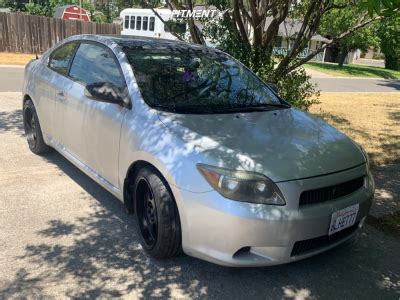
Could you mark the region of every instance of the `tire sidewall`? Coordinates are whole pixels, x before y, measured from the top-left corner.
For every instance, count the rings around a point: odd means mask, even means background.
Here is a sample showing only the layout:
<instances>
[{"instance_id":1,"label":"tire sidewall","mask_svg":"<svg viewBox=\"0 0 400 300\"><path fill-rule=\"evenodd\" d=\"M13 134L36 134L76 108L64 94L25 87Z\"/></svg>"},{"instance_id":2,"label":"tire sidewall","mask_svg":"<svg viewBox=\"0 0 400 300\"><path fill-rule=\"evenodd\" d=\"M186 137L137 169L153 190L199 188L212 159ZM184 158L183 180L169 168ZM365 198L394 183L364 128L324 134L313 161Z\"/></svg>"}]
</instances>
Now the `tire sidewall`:
<instances>
[{"instance_id":1,"label":"tire sidewall","mask_svg":"<svg viewBox=\"0 0 400 300\"><path fill-rule=\"evenodd\" d=\"M29 147L32 152L39 155L40 154L46 153L51 149L44 141L38 116L33 102L30 98L24 102L23 109L23 122L25 134L28 140L28 138L26 130L26 109L30 109L35 121L36 140L34 146L31 145L27 139L28 145Z\"/></svg>"},{"instance_id":2,"label":"tire sidewall","mask_svg":"<svg viewBox=\"0 0 400 300\"><path fill-rule=\"evenodd\" d=\"M181 232L179 215L176 204L168 185L163 178L154 168L148 167L144 167L137 172L134 183L133 193L135 216L135 226L139 236L140 243L145 251L149 253L152 256L158 258L159 254L163 252L164 245L163 240L165 240L165 227L171 226L174 232L179 235L178 243L181 244ZM152 246L149 246L145 241L142 235L139 223L139 218L137 212L137 202L141 200L136 199L138 185L142 178L146 180L152 190L156 205L157 215L157 225L158 223L156 243Z\"/></svg>"},{"instance_id":3,"label":"tire sidewall","mask_svg":"<svg viewBox=\"0 0 400 300\"><path fill-rule=\"evenodd\" d=\"M38 119L36 111L33 103L32 100L28 99L24 104L23 113L23 122L25 134L25 135L28 139L27 134L26 121L27 123L26 116L26 110L29 109L31 110L31 114L32 113L35 120L36 125L35 132L36 130L36 135L38 138L38 129L40 128L38 125ZM36 138L35 144L34 148L28 140L28 145L30 149L31 149L34 153L37 147L38 139Z\"/></svg>"}]
</instances>

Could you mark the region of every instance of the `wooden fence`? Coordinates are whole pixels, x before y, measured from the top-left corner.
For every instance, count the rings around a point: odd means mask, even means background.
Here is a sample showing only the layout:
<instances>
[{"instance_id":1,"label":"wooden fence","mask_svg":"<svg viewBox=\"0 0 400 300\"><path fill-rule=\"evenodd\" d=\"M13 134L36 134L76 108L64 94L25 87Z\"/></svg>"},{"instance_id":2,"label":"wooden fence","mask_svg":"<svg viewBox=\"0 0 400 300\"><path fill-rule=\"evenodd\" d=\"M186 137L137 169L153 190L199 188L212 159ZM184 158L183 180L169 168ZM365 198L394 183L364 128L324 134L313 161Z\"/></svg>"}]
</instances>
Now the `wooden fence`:
<instances>
[{"instance_id":1,"label":"wooden fence","mask_svg":"<svg viewBox=\"0 0 400 300\"><path fill-rule=\"evenodd\" d=\"M61 40L69 36L79 34L120 34L121 30L120 26L116 24L112 24L87 22L76 20L66 20L58 18L54 18L28 15L20 13L0 13L0 52L14 52L40 54L48 49Z\"/></svg>"}]
</instances>

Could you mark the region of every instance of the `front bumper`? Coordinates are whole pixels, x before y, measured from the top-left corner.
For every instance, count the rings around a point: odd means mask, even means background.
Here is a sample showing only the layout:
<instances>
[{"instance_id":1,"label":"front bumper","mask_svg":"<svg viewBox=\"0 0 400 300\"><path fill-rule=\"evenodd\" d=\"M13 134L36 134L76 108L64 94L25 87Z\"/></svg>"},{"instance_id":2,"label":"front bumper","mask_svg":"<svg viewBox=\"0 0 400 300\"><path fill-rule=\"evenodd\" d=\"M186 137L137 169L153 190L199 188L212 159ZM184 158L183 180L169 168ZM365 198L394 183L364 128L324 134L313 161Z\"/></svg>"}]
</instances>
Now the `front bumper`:
<instances>
[{"instance_id":1,"label":"front bumper","mask_svg":"<svg viewBox=\"0 0 400 300\"><path fill-rule=\"evenodd\" d=\"M215 191L203 193L195 193L173 188L181 216L182 230L182 244L184 252L189 255L225 266L263 266L287 263L314 255L334 247L353 236L355 231L338 239L315 250L297 255L292 255L292 251L296 242L313 239L327 235L332 213L338 210L359 203L359 209L356 222L360 228L369 212L373 197L374 186L372 177L368 175L368 185L344 197L323 203L299 207L298 200L302 191L331 185L350 180L367 173L365 166L361 166L350 170L331 175L302 180L278 183L287 203L285 206L274 206L233 201L225 198Z\"/></svg>"}]
</instances>

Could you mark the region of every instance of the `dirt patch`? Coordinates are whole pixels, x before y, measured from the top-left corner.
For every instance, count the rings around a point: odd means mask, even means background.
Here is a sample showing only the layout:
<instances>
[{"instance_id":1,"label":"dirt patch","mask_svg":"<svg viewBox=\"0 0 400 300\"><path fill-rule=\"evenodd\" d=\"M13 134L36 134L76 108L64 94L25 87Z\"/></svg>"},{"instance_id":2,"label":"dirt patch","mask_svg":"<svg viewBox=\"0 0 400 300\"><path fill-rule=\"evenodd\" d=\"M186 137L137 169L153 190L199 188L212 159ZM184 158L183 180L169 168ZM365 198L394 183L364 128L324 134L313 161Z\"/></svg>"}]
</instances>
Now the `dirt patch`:
<instances>
[{"instance_id":1,"label":"dirt patch","mask_svg":"<svg viewBox=\"0 0 400 300\"><path fill-rule=\"evenodd\" d=\"M31 60L35 58L35 54L14 53L12 53L0 52L0 64L3 65L25 65Z\"/></svg>"}]
</instances>

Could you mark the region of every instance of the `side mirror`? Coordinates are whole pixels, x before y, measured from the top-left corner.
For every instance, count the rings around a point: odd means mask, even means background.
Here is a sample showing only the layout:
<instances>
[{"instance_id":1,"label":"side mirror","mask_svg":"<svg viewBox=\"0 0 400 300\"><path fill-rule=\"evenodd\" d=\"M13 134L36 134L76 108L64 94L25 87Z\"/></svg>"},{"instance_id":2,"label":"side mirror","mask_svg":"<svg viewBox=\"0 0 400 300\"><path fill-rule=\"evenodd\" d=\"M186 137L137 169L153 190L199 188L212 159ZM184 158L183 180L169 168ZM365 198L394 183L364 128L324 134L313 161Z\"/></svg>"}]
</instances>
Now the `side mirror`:
<instances>
[{"instance_id":1,"label":"side mirror","mask_svg":"<svg viewBox=\"0 0 400 300\"><path fill-rule=\"evenodd\" d=\"M273 83L268 83L269 87L277 94L279 93L279 89L277 85Z\"/></svg>"},{"instance_id":2,"label":"side mirror","mask_svg":"<svg viewBox=\"0 0 400 300\"><path fill-rule=\"evenodd\" d=\"M128 106L129 102L121 89L110 83L104 82L97 82L90 84L86 85L84 92L85 96L94 100L109 103L117 104L123 106Z\"/></svg>"}]
</instances>

